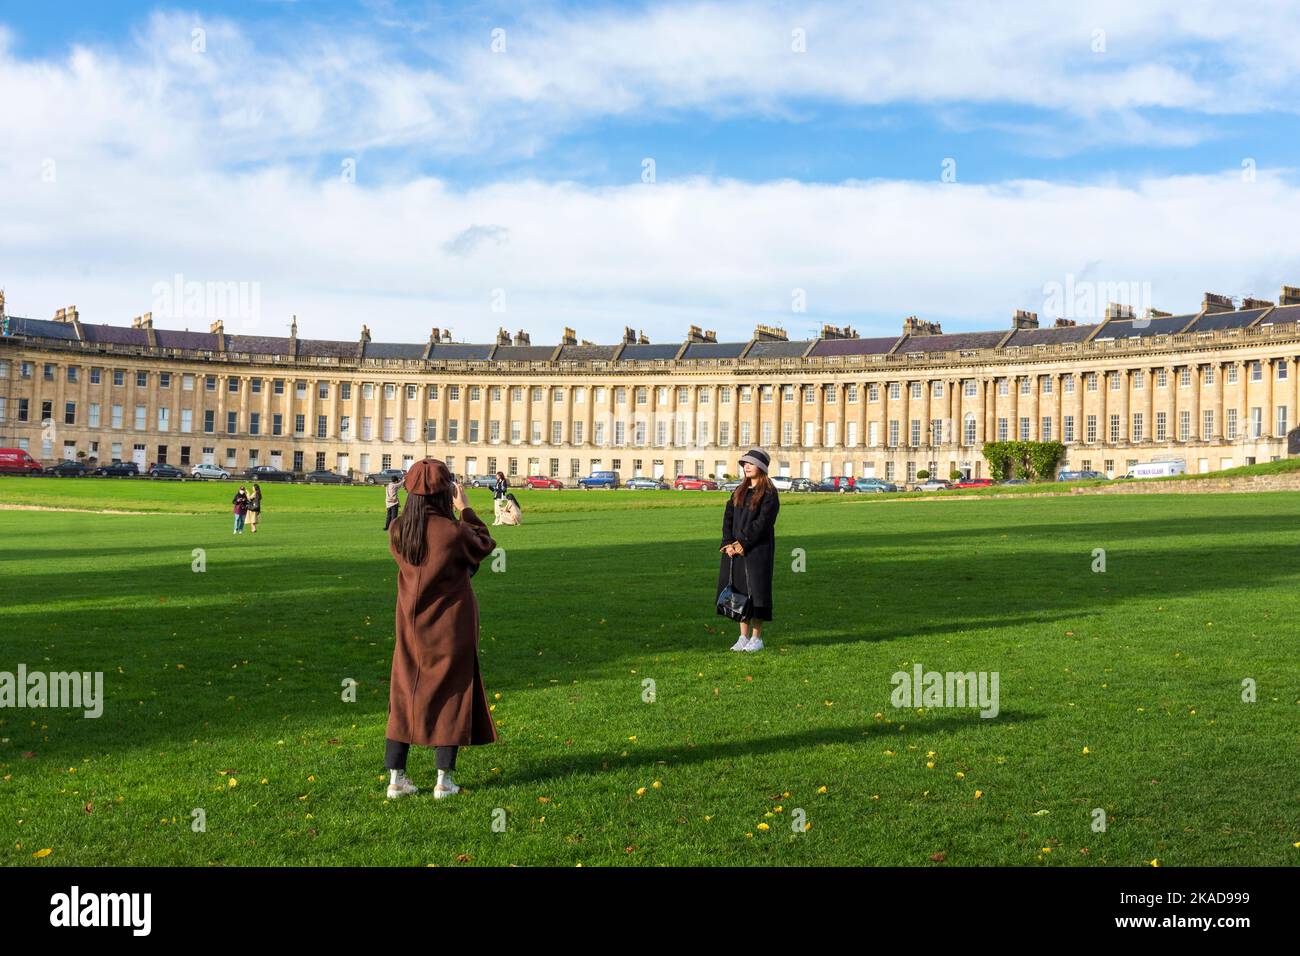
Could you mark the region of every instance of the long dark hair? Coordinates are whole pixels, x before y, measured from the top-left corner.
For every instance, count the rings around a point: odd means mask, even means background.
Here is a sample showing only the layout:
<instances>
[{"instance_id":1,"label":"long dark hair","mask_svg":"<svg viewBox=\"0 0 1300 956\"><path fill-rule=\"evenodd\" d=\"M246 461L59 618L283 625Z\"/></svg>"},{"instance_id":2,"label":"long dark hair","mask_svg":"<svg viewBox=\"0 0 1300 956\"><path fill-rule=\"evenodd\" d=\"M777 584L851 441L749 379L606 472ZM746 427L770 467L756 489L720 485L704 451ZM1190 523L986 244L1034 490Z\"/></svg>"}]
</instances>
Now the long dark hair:
<instances>
[{"instance_id":1,"label":"long dark hair","mask_svg":"<svg viewBox=\"0 0 1300 956\"><path fill-rule=\"evenodd\" d=\"M439 516L454 520L451 502L451 490L449 486L438 493L429 495L408 493L404 506L398 518L389 528L390 539L397 553L409 564L420 565L425 560L426 544L425 528L429 517Z\"/></svg>"},{"instance_id":2,"label":"long dark hair","mask_svg":"<svg viewBox=\"0 0 1300 956\"><path fill-rule=\"evenodd\" d=\"M750 502L751 511L757 511L764 496L769 492L775 494L775 488L766 472L759 471L753 479L754 493ZM745 493L750 484L750 480L742 476L741 482L732 493L732 502L737 508L742 505Z\"/></svg>"}]
</instances>

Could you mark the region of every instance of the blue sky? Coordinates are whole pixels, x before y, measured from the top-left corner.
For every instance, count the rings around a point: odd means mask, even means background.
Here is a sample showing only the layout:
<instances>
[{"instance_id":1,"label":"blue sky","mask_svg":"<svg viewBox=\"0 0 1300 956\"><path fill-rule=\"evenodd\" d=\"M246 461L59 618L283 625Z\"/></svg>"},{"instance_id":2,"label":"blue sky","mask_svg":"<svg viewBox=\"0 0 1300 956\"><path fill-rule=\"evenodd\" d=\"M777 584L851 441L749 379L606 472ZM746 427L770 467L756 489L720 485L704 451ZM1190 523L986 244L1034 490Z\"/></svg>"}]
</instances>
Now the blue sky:
<instances>
[{"instance_id":1,"label":"blue sky","mask_svg":"<svg viewBox=\"0 0 1300 956\"><path fill-rule=\"evenodd\" d=\"M910 312L943 321L946 328L1001 328L1014 308L1038 308L1050 283L1071 279L1131 286L1140 305L1190 310L1204 291L1271 296L1300 272L1280 219L1298 206L1295 175L1299 14L1281 2L1235 11L1198 3L892 4L413 4L303 1L186 4L0 3L0 94L14 148L0 160L0 275L13 313L43 315L70 302L116 323L148 309L175 274L203 284L245 283L257 289L258 314L237 317L242 325L279 326L287 313L302 313L306 334L349 339L364 321L381 338L419 341L436 322L464 339L488 340L500 325L529 328L535 340L552 340L564 325L606 342L632 324L659 341L680 339L691 322L743 339L756 321L781 323L800 336L825 321L889 335ZM213 316L196 311L158 316L160 324L198 326ZM493 30L504 30L505 49L492 50ZM654 160L654 182L642 181L645 159Z\"/></svg>"}]
</instances>

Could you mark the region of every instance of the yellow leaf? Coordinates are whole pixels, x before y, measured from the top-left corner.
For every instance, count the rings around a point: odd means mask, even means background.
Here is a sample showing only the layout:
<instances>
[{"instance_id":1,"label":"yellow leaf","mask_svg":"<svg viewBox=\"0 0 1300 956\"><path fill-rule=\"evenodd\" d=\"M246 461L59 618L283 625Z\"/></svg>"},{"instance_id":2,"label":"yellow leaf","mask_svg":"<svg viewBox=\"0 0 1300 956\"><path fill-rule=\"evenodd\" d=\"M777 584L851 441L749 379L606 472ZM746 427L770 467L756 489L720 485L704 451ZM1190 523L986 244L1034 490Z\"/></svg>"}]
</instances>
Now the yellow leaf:
<instances>
[{"instance_id":1,"label":"yellow leaf","mask_svg":"<svg viewBox=\"0 0 1300 956\"><path fill-rule=\"evenodd\" d=\"M32 854L33 857L39 859L49 856L52 852L52 848L45 848L37 851Z\"/></svg>"},{"instance_id":2,"label":"yellow leaf","mask_svg":"<svg viewBox=\"0 0 1300 956\"><path fill-rule=\"evenodd\" d=\"M769 825L766 822L757 824L757 829L762 831L766 831L770 829Z\"/></svg>"},{"instance_id":3,"label":"yellow leaf","mask_svg":"<svg viewBox=\"0 0 1300 956\"><path fill-rule=\"evenodd\" d=\"M228 780L228 787L233 788L237 786L238 782L236 778L230 777Z\"/></svg>"},{"instance_id":4,"label":"yellow leaf","mask_svg":"<svg viewBox=\"0 0 1300 956\"><path fill-rule=\"evenodd\" d=\"M647 788L643 787L637 788L636 795L639 796L643 796L646 792Z\"/></svg>"}]
</instances>

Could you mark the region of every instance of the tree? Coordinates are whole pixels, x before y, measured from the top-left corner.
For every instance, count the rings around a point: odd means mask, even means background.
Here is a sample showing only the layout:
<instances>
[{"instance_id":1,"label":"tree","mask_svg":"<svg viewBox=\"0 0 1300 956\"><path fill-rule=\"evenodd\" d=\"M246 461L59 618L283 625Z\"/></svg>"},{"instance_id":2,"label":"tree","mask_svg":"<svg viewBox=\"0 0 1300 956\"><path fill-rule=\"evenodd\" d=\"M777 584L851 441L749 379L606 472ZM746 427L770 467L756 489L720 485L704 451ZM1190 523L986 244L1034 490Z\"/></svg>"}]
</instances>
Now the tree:
<instances>
[{"instance_id":1,"label":"tree","mask_svg":"<svg viewBox=\"0 0 1300 956\"><path fill-rule=\"evenodd\" d=\"M930 476L928 469L921 469L916 472L916 476L918 480L923 481L929 478Z\"/></svg>"},{"instance_id":2,"label":"tree","mask_svg":"<svg viewBox=\"0 0 1300 956\"><path fill-rule=\"evenodd\" d=\"M983 453L990 466L991 478L1007 478L1010 471L1017 478L1042 481L1051 480L1065 452L1064 445L1059 442L1008 441L985 443Z\"/></svg>"}]
</instances>

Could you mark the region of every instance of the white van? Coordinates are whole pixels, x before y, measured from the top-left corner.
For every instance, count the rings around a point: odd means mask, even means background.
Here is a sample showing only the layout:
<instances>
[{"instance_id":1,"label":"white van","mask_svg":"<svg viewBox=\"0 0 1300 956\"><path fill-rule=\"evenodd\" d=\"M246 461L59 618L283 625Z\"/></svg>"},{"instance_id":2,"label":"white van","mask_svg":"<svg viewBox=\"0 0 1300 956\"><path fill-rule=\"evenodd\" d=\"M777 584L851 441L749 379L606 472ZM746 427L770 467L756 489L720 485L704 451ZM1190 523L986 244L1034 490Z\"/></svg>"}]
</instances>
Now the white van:
<instances>
[{"instance_id":1,"label":"white van","mask_svg":"<svg viewBox=\"0 0 1300 956\"><path fill-rule=\"evenodd\" d=\"M1186 473L1186 462L1182 460L1173 460L1169 461L1156 461L1134 465L1130 471L1129 476L1136 479L1167 477Z\"/></svg>"}]
</instances>

